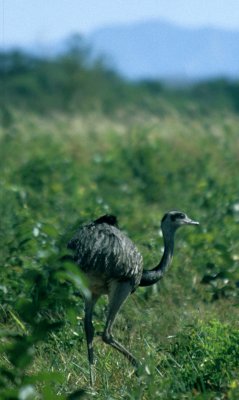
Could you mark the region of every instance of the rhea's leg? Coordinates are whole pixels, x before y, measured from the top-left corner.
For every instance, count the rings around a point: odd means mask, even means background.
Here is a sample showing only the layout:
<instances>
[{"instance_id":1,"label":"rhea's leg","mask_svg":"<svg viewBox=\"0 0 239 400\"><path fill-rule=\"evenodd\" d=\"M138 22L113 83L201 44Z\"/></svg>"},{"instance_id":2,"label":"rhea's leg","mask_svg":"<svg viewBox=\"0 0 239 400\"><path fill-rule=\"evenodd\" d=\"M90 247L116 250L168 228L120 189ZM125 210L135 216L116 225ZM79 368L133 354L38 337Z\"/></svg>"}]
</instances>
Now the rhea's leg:
<instances>
[{"instance_id":1,"label":"rhea's leg","mask_svg":"<svg viewBox=\"0 0 239 400\"><path fill-rule=\"evenodd\" d=\"M112 289L109 298L109 307L108 314L105 327L102 338L104 342L110 345L116 349L124 355L134 366L138 365L137 361L133 355L120 343L113 338L112 333L112 329L116 316L124 302L130 294L132 290L132 285L128 282L118 282Z\"/></svg>"},{"instance_id":2,"label":"rhea's leg","mask_svg":"<svg viewBox=\"0 0 239 400\"><path fill-rule=\"evenodd\" d=\"M85 312L84 325L86 337L87 345L88 357L90 372L90 382L91 386L93 386L95 381L94 364L93 342L94 333L94 329L92 321L93 310L97 300L99 296L94 295L92 294L90 298L85 298Z\"/></svg>"}]
</instances>

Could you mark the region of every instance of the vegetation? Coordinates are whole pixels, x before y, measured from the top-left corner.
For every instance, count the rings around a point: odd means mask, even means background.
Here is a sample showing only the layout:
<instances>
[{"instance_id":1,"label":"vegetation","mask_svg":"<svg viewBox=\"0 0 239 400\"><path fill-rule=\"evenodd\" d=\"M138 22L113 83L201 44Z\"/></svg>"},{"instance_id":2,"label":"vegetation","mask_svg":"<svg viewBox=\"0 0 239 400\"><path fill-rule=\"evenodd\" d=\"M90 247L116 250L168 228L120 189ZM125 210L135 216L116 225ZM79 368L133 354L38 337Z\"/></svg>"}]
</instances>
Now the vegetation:
<instances>
[{"instance_id":1,"label":"vegetation","mask_svg":"<svg viewBox=\"0 0 239 400\"><path fill-rule=\"evenodd\" d=\"M195 85L176 89L159 82L149 81L130 83L123 80L107 65L103 59L95 59L91 51L80 37L74 36L68 40L65 52L50 58L25 53L16 49L9 52L0 52L0 75L2 82L2 95L0 101L1 108L5 107L14 106L23 110L30 109L34 111L48 114L54 111L80 112L85 114L94 110L114 117L123 111L129 114L133 111L138 113L143 111L153 115L164 115L176 110L187 115L204 114L221 111L226 109L238 113L239 109L239 102L238 97L239 83L227 81L223 79Z\"/></svg>"},{"instance_id":2,"label":"vegetation","mask_svg":"<svg viewBox=\"0 0 239 400\"><path fill-rule=\"evenodd\" d=\"M18 53L2 54L1 78L5 78L0 138L1 192L0 258L1 266L0 299L0 398L4 400L57 399L166 399L239 399L239 328L238 316L239 294L239 251L238 234L239 212L238 183L239 151L238 122L238 84L218 81L181 89L170 89L156 82L129 83L105 69L102 63L90 61L89 53L71 49L65 55L45 60ZM173 265L163 280L153 288L139 288L126 303L116 323L115 333L143 363L137 377L123 356L102 343L98 335L103 329L106 301L102 298L96 308L95 323L96 330L97 382L93 392L89 387L88 367L82 320L83 316L82 296L87 290L86 282L77 267L67 260L66 242L79 224L106 213L117 214L121 226L140 248L147 268L153 267L161 256L160 220L165 211L176 208L184 210L191 217L200 221L199 229L185 229L178 232Z\"/></svg>"}]
</instances>

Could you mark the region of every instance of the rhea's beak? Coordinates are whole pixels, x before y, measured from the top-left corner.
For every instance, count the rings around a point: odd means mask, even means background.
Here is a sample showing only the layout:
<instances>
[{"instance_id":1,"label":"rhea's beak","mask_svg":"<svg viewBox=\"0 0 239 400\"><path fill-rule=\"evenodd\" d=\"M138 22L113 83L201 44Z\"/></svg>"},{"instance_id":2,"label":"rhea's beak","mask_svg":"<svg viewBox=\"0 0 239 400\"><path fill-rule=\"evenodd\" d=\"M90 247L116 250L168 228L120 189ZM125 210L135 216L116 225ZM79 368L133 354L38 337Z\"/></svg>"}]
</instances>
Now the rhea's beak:
<instances>
[{"instance_id":1,"label":"rhea's beak","mask_svg":"<svg viewBox=\"0 0 239 400\"><path fill-rule=\"evenodd\" d=\"M187 223L185 224L192 225L199 225L199 222L197 221L195 221L187 217L185 221Z\"/></svg>"}]
</instances>

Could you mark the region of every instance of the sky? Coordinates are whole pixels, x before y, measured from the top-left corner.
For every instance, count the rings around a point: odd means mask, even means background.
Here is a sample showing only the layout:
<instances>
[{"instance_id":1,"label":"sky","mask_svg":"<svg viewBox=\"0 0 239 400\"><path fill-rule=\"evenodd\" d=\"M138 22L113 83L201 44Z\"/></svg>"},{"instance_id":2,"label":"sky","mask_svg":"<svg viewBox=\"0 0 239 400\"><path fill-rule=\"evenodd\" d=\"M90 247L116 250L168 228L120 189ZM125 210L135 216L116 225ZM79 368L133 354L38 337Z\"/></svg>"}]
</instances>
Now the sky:
<instances>
[{"instance_id":1,"label":"sky","mask_svg":"<svg viewBox=\"0 0 239 400\"><path fill-rule=\"evenodd\" d=\"M1 43L3 46L16 45L25 45L35 43L40 43L45 44L62 39L76 32L86 34L91 32L98 28L108 25L112 25L120 23L129 23L153 18L167 20L183 26L194 27L208 26L221 27L227 29L239 30L239 0L83 0L0 0L0 27Z\"/></svg>"}]
</instances>

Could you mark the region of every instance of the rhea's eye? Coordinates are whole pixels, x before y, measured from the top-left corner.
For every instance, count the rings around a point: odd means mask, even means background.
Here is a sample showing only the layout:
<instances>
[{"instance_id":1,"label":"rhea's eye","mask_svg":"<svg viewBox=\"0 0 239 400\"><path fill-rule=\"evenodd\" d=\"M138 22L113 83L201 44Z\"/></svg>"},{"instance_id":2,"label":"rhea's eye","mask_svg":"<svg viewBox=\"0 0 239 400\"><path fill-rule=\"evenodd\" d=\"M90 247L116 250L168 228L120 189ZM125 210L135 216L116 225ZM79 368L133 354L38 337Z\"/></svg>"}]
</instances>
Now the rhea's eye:
<instances>
[{"instance_id":1,"label":"rhea's eye","mask_svg":"<svg viewBox=\"0 0 239 400\"><path fill-rule=\"evenodd\" d=\"M182 213L178 213L177 216L180 220L181 219L185 218L185 215Z\"/></svg>"},{"instance_id":2,"label":"rhea's eye","mask_svg":"<svg viewBox=\"0 0 239 400\"><path fill-rule=\"evenodd\" d=\"M175 213L175 214L171 216L171 220L174 221L178 219L184 219L185 218L185 214L178 212L179 213Z\"/></svg>"}]
</instances>

